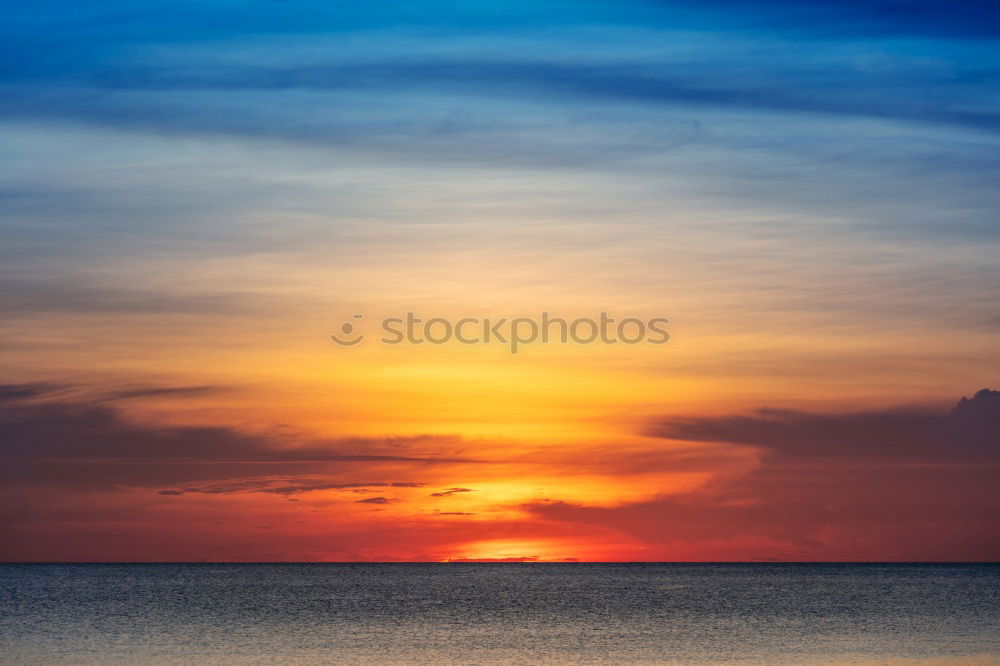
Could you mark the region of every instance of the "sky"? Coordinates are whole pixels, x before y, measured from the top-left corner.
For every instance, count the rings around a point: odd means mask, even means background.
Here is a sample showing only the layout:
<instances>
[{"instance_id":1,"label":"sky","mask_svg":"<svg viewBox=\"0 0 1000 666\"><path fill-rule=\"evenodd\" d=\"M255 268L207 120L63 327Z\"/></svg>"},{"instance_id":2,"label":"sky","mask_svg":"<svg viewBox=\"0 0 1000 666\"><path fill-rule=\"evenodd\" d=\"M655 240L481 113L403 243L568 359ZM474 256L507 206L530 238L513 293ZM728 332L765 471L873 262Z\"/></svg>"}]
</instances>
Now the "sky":
<instances>
[{"instance_id":1,"label":"sky","mask_svg":"<svg viewBox=\"0 0 1000 666\"><path fill-rule=\"evenodd\" d=\"M1000 347L1000 10L993 2L599 0L507 2L38 2L3 9L0 49L0 561L975 561L1000 559ZM662 317L670 320L668 344L528 344L514 354L501 344L381 345L377 321L409 312L426 317ZM342 348L329 338L347 321L367 336L362 345Z\"/></svg>"}]
</instances>

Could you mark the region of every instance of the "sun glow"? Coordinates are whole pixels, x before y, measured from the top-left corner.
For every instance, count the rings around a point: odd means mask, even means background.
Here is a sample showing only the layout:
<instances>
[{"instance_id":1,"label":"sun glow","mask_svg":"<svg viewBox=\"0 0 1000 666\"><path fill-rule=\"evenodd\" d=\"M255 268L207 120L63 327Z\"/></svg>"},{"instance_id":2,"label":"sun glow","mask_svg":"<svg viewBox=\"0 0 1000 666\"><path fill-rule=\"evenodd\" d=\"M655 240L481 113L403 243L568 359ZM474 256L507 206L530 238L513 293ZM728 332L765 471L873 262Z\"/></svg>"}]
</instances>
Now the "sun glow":
<instances>
[{"instance_id":1,"label":"sun glow","mask_svg":"<svg viewBox=\"0 0 1000 666\"><path fill-rule=\"evenodd\" d=\"M529 562L575 561L574 551L565 540L531 539L527 540L509 539L494 539L465 545L456 553L443 560L449 562L490 561Z\"/></svg>"}]
</instances>

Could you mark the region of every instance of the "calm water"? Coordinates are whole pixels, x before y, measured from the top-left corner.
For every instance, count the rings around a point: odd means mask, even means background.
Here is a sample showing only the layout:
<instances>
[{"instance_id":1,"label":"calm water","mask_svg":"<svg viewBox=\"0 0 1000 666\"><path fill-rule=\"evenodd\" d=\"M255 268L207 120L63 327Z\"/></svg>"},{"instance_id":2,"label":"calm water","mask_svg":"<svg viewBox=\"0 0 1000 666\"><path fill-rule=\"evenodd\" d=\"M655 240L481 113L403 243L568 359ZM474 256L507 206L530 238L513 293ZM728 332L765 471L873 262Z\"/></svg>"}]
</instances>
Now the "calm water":
<instances>
[{"instance_id":1,"label":"calm water","mask_svg":"<svg viewBox=\"0 0 1000 666\"><path fill-rule=\"evenodd\" d=\"M539 663L950 663L973 664L1000 663L1000 567L992 565L843 565L387 564L221 565L0 565L0 662L7 663Z\"/></svg>"}]
</instances>

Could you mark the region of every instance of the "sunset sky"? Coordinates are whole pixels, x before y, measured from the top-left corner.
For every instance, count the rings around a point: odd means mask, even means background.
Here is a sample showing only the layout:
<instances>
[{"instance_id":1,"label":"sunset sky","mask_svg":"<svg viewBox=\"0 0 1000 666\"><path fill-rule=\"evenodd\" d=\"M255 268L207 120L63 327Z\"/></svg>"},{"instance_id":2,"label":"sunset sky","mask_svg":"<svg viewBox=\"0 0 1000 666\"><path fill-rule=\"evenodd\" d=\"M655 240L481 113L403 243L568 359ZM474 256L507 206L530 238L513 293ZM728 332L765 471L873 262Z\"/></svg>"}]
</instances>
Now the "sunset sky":
<instances>
[{"instance_id":1,"label":"sunset sky","mask_svg":"<svg viewBox=\"0 0 1000 666\"><path fill-rule=\"evenodd\" d=\"M583 0L376 2L75 2L40 0L2 10L0 87L0 561L545 561L1000 560L1000 391L1000 324L1000 9L992 2ZM532 344L513 354L503 344L383 345L375 334L382 316L537 317L543 310L559 317L669 317L669 344ZM339 347L328 336L353 321L368 337L356 347Z\"/></svg>"}]
</instances>

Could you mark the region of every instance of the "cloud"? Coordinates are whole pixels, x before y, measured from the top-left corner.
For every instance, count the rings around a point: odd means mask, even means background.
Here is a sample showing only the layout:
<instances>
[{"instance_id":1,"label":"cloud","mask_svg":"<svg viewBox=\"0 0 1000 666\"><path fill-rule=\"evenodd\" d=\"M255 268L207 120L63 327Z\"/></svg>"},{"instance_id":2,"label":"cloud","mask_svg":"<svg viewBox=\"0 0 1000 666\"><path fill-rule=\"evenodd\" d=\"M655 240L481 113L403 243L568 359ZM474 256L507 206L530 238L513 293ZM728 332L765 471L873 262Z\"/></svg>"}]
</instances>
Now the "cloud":
<instances>
[{"instance_id":1,"label":"cloud","mask_svg":"<svg viewBox=\"0 0 1000 666\"><path fill-rule=\"evenodd\" d=\"M518 557L453 557L447 561L451 562L459 563L464 562L538 562L541 558L537 555L523 555ZM572 560L562 560L565 561L574 561Z\"/></svg>"},{"instance_id":2,"label":"cloud","mask_svg":"<svg viewBox=\"0 0 1000 666\"><path fill-rule=\"evenodd\" d=\"M812 64L840 72L834 80L801 65L801 45L790 44L785 60L761 59L754 53L734 53L731 62L664 57L660 62L625 62L609 52L604 62L486 58L473 51L451 60L413 55L403 62L391 54L372 54L370 62L335 61L282 66L199 63L197 70L180 64L155 63L134 67L109 64L99 80L68 80L57 86L11 84L0 107L0 118L72 121L146 132L249 137L380 153L488 164L497 158L540 164L606 163L627 156L655 155L697 138L687 125L679 131L663 131L674 122L663 113L702 110L812 118L817 114L947 126L992 132L1000 131L1000 117L982 98L981 90L965 81L921 71L919 65L900 65L904 71L865 71L837 52ZM567 99L596 111L589 120L567 112ZM439 104L441 95L461 99L461 114ZM942 103L941 90L952 90L965 104ZM508 113L497 119L497 98L503 98ZM397 105L409 103L410 112L401 117ZM757 67L746 71L741 63L757 60ZM549 126L550 132L537 132L539 122Z\"/></svg>"},{"instance_id":3,"label":"cloud","mask_svg":"<svg viewBox=\"0 0 1000 666\"><path fill-rule=\"evenodd\" d=\"M356 499L355 503L366 504L388 504L397 500L381 497L374 497L372 498L357 500Z\"/></svg>"},{"instance_id":4,"label":"cloud","mask_svg":"<svg viewBox=\"0 0 1000 666\"><path fill-rule=\"evenodd\" d=\"M299 482L285 486L274 488L263 489L257 492L271 493L285 495L332 489L361 489L390 487L397 488L420 488L427 484L416 482L377 482L355 483L320 483L312 484Z\"/></svg>"},{"instance_id":5,"label":"cloud","mask_svg":"<svg viewBox=\"0 0 1000 666\"><path fill-rule=\"evenodd\" d=\"M9 384L0 384L0 408L4 402L9 402L25 400L30 400L43 397L60 391L68 387L66 385L41 382L33 383Z\"/></svg>"},{"instance_id":6,"label":"cloud","mask_svg":"<svg viewBox=\"0 0 1000 666\"><path fill-rule=\"evenodd\" d=\"M304 485L292 483L277 488L258 480L262 470L288 475L326 473L354 463L382 463L424 465L470 463L479 462L460 455L420 454L419 447L456 448L460 441L448 436L293 441L274 435L246 432L223 426L180 426L137 421L125 418L119 410L100 404L57 401L21 402L22 398L42 396L52 388L35 385L7 386L8 399L0 402L0 477L9 484L56 485L95 489L108 489L125 486L148 487L217 480L226 482L215 486L198 485L174 490L223 494L251 489L259 485L259 490L283 494L308 491ZM406 446L407 455L399 455L401 446Z\"/></svg>"},{"instance_id":7,"label":"cloud","mask_svg":"<svg viewBox=\"0 0 1000 666\"><path fill-rule=\"evenodd\" d=\"M216 483L159 491L160 494L177 496L190 493L207 494L258 493L281 495L285 496L324 490L350 490L354 492L365 491L372 488L420 488L427 484L415 482L336 482L305 479L247 479Z\"/></svg>"},{"instance_id":8,"label":"cloud","mask_svg":"<svg viewBox=\"0 0 1000 666\"><path fill-rule=\"evenodd\" d=\"M532 502L521 507L531 515L557 523L596 526L617 531L656 547L662 559L692 558L713 560L773 558L789 561L829 559L929 561L940 560L995 560L1000 554L995 518L1000 510L1000 497L995 489L996 465L887 465L821 461L801 461L773 458L751 474L687 494L607 507L556 501Z\"/></svg>"},{"instance_id":9,"label":"cloud","mask_svg":"<svg viewBox=\"0 0 1000 666\"><path fill-rule=\"evenodd\" d=\"M534 99L550 97L559 101L570 97L639 104L720 106L729 109L774 111L790 113L824 113L963 125L983 129L1000 130L1000 114L988 111L959 110L946 105L913 104L910 100L884 94L878 87L890 72L854 72L853 85L822 86L821 79L806 79L795 61L760 63L769 68L771 80L739 80L736 69L709 61L715 70L702 65L682 69L669 61L648 65L640 62L621 64L612 61L596 65L580 62L570 64L521 59L485 60L471 55L461 60L427 60L315 65L303 64L293 68L253 67L199 68L196 72L143 69L134 75L125 70L115 79L113 74L98 83L103 88L137 90L303 90L397 90L411 88L457 92L479 96L504 95ZM773 81L782 74L800 83L800 89L790 89Z\"/></svg>"},{"instance_id":10,"label":"cloud","mask_svg":"<svg viewBox=\"0 0 1000 666\"><path fill-rule=\"evenodd\" d=\"M961 24L978 30L989 23L969 19L983 8L954 12L934 3L921 3L919 11L865 11L861 4L809 3L807 8L779 2L766 3L767 11L733 2L724 22L716 11L699 11L689 3L651 3L663 10L650 13L650 3L635 2L631 22L616 6L613 21L581 21L581 10L541 12L563 30L527 29L513 32L494 15L474 41L460 28L426 34L394 27L347 36L337 34L353 11L338 12L333 33L298 24L294 39L268 37L270 22L262 20L259 29L233 34L219 27L209 34L130 41L117 34L103 41L79 34L65 35L58 75L35 59L10 58L23 65L0 75L7 88L0 114L11 119L66 120L153 133L236 136L476 162L495 167L497 157L546 164L619 161L623 154L654 155L697 137L701 132L664 132L674 112L689 108L811 117L819 114L932 124L996 132L1000 119L989 100L997 75L987 52L949 43L909 44L885 38L887 31ZM841 30L860 21L872 29L866 40L826 42L831 24ZM753 28L770 20L791 30L753 35ZM24 28L9 30L12 41L41 28L30 20ZM76 28L100 31L105 27L92 17L81 18ZM275 8L266 14L278 24L289 15ZM35 55L42 33L25 43Z\"/></svg>"},{"instance_id":11,"label":"cloud","mask_svg":"<svg viewBox=\"0 0 1000 666\"><path fill-rule=\"evenodd\" d=\"M3 289L0 295L0 311L9 315L20 315L59 312L83 315L97 313L122 315L161 314L201 314L246 311L251 307L248 296L240 293L200 293L178 294L150 289L113 288L81 285L80 278L60 281L48 278L42 279L0 279ZM12 259L22 258L12 249Z\"/></svg>"},{"instance_id":12,"label":"cloud","mask_svg":"<svg viewBox=\"0 0 1000 666\"><path fill-rule=\"evenodd\" d=\"M996 527L1000 496L996 491L996 472L1000 459L1000 392L983 389L970 398L962 398L950 411L925 408L820 414L783 410L761 410L750 416L696 417L662 420L649 434L672 439L727 442L755 447L764 453L761 466L678 495L606 507L553 500L528 503L521 508L533 515L554 522L598 526L622 532L658 548L661 558L767 560L993 560L1000 556Z\"/></svg>"},{"instance_id":13,"label":"cloud","mask_svg":"<svg viewBox=\"0 0 1000 666\"><path fill-rule=\"evenodd\" d=\"M161 397L201 397L234 390L230 387L214 385L200 385L193 386L157 387L159 386L138 387L123 389L109 393L103 398L107 400L122 400Z\"/></svg>"},{"instance_id":14,"label":"cloud","mask_svg":"<svg viewBox=\"0 0 1000 666\"><path fill-rule=\"evenodd\" d=\"M983 388L971 398L963 398L950 412L926 408L890 409L872 411L823 414L789 410L762 409L750 415L675 418L665 419L654 425L647 433L652 436L678 440L734 443L761 447L771 454L787 458L833 458L858 460L935 461L967 462L1000 461L1000 392Z\"/></svg>"},{"instance_id":15,"label":"cloud","mask_svg":"<svg viewBox=\"0 0 1000 666\"><path fill-rule=\"evenodd\" d=\"M35 401L37 406L59 404L85 406L92 406L113 401L163 397L196 398L238 390L234 387L215 385L170 386L131 384L116 388L82 383L72 384L61 384L44 382L17 384L0 384L0 409L4 402L23 401Z\"/></svg>"},{"instance_id":16,"label":"cloud","mask_svg":"<svg viewBox=\"0 0 1000 666\"><path fill-rule=\"evenodd\" d=\"M450 496L457 493L461 493L474 492L474 490L472 489L457 487L453 488L450 488L444 491L439 492L430 494L433 497L443 497Z\"/></svg>"}]
</instances>

